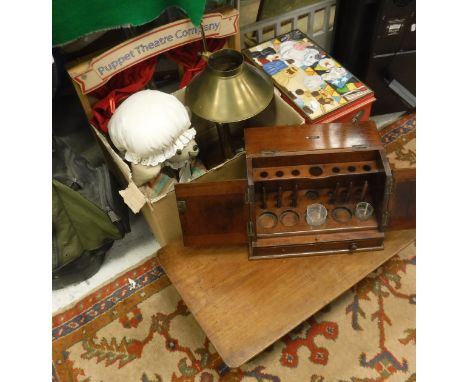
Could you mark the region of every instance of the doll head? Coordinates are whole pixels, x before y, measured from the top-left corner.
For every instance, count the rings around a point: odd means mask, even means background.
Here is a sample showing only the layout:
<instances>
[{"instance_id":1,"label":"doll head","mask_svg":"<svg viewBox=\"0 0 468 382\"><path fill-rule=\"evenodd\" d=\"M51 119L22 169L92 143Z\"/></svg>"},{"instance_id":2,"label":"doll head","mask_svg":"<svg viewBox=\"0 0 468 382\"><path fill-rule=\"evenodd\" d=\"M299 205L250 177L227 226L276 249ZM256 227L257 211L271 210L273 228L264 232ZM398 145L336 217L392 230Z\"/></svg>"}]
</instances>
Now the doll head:
<instances>
[{"instance_id":1,"label":"doll head","mask_svg":"<svg viewBox=\"0 0 468 382\"><path fill-rule=\"evenodd\" d=\"M191 126L189 115L185 106L175 96L155 90L143 90L133 94L119 105L109 122L109 136L116 147L124 156L126 160L133 164L141 164L147 166L157 166L176 155L177 150L183 150L186 146L196 135L196 131Z\"/></svg>"},{"instance_id":2,"label":"doll head","mask_svg":"<svg viewBox=\"0 0 468 382\"><path fill-rule=\"evenodd\" d=\"M198 156L199 151L199 147L194 139L193 139L188 142L186 146L181 149L177 149L175 155L167 160L166 164L170 166L171 168L176 169L182 168L187 162Z\"/></svg>"}]
</instances>

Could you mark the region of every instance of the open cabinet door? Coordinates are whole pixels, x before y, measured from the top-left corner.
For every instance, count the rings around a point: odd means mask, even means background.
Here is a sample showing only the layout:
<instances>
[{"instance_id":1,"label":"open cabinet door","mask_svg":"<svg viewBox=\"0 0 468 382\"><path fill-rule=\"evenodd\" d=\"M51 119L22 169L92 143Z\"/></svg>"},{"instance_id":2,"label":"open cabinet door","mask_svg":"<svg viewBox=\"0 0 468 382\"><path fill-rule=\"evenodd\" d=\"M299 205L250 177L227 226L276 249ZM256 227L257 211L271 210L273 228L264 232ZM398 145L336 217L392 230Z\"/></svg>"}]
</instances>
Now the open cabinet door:
<instances>
[{"instance_id":1,"label":"open cabinet door","mask_svg":"<svg viewBox=\"0 0 468 382\"><path fill-rule=\"evenodd\" d=\"M247 243L248 239L247 230L247 225L249 210L246 198L247 180L235 180L201 183L183 183L175 185L175 191L185 246L236 244Z\"/></svg>"}]
</instances>

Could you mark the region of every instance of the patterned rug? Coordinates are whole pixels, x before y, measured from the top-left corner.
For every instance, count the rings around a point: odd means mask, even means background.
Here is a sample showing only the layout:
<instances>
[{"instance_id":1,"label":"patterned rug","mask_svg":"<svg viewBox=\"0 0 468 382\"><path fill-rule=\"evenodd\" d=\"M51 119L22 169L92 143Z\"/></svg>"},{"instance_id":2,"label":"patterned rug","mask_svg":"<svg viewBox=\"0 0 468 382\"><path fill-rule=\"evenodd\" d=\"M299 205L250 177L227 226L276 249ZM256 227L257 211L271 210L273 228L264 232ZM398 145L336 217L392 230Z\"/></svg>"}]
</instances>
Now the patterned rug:
<instances>
[{"instance_id":1,"label":"patterned rug","mask_svg":"<svg viewBox=\"0 0 468 382\"><path fill-rule=\"evenodd\" d=\"M405 169L412 168L416 169L416 111L401 118L389 125L383 128L380 132L381 138L385 148L391 167L397 169Z\"/></svg>"},{"instance_id":2,"label":"patterned rug","mask_svg":"<svg viewBox=\"0 0 468 382\"><path fill-rule=\"evenodd\" d=\"M256 381L261 382L348 382L415 381L415 348L416 340L415 317L415 285L416 259L415 244L411 244L353 288L240 368L230 369L224 364L192 316L154 257L106 285L53 318L53 382L216 382Z\"/></svg>"}]
</instances>

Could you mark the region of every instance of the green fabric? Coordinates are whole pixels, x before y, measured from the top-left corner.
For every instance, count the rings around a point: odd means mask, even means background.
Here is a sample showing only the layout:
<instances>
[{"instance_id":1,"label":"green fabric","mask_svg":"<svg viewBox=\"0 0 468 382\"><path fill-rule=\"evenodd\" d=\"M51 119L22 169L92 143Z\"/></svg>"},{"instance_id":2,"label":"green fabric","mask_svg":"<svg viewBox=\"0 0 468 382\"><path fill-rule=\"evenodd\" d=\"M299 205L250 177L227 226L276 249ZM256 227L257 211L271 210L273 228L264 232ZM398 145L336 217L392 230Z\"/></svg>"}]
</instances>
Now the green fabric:
<instances>
[{"instance_id":1,"label":"green fabric","mask_svg":"<svg viewBox=\"0 0 468 382\"><path fill-rule=\"evenodd\" d=\"M52 27L53 45L60 45L74 40L82 36L92 32L129 25L136 26L142 25L157 18L168 6L177 6L186 12L188 16L196 26L200 25L201 20L204 10L206 0L115 0L111 1L107 0L52 0Z\"/></svg>"},{"instance_id":2,"label":"green fabric","mask_svg":"<svg viewBox=\"0 0 468 382\"><path fill-rule=\"evenodd\" d=\"M59 266L66 264L80 256L86 250L93 250L98 248L103 244L106 239L119 239L122 237L118 229L111 221L107 214L94 204L72 189L53 179L52 184L53 206L52 210L53 214L53 222L60 256L59 261Z\"/></svg>"}]
</instances>

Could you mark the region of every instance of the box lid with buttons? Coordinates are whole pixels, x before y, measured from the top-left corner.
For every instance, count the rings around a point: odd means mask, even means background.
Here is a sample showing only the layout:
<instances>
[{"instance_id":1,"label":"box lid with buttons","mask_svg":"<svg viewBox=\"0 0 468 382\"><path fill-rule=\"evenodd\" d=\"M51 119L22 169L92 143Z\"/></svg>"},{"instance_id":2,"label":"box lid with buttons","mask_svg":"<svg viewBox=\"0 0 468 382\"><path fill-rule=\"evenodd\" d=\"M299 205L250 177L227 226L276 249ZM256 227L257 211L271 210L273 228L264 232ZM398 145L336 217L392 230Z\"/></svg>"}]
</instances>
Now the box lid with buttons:
<instances>
[{"instance_id":1,"label":"box lid with buttons","mask_svg":"<svg viewBox=\"0 0 468 382\"><path fill-rule=\"evenodd\" d=\"M282 97L290 104L303 116L307 123L351 122L366 121L370 115L372 103L376 100L372 90L335 60L323 49L298 29L287 33L242 51L248 60L271 76L276 86L282 93Z\"/></svg>"}]
</instances>

